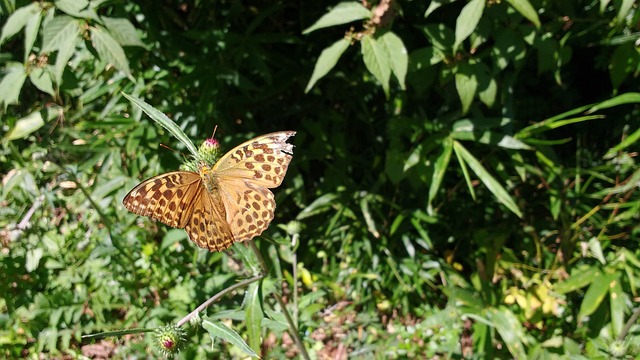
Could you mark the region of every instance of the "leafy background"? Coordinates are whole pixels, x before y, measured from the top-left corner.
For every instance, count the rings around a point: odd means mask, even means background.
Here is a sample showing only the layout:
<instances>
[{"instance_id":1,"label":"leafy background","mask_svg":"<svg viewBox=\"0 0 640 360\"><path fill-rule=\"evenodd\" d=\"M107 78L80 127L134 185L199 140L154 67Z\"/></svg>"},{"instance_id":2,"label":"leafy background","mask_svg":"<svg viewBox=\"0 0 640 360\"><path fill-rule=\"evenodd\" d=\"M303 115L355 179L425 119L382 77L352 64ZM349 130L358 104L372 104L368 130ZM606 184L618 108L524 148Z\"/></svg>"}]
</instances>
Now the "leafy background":
<instances>
[{"instance_id":1,"label":"leafy background","mask_svg":"<svg viewBox=\"0 0 640 360\"><path fill-rule=\"evenodd\" d=\"M636 164L639 132L640 14L637 1L404 1L324 3L292 2L73 1L37 2L8 0L1 3L0 92L2 190L0 194L0 354L7 358L78 356L113 358L154 356L153 337L139 333L96 340L82 339L85 334L140 328L150 329L177 321L212 295L256 273L253 257L241 244L228 253L208 253L189 243L185 233L130 214L120 205L123 197L139 180L178 168L187 149L121 94L140 98L172 119L196 144L215 133L227 150L250 137L280 130L297 130L295 155L284 184L275 191L278 205L275 222L257 243L271 270L262 283L230 292L207 310L203 327L192 326L180 358L243 357L247 353L207 325L215 321L240 334L263 359L300 356L274 294L281 294L309 354L316 358L374 357L469 358L633 358L638 352L638 218L640 173Z\"/></svg>"}]
</instances>

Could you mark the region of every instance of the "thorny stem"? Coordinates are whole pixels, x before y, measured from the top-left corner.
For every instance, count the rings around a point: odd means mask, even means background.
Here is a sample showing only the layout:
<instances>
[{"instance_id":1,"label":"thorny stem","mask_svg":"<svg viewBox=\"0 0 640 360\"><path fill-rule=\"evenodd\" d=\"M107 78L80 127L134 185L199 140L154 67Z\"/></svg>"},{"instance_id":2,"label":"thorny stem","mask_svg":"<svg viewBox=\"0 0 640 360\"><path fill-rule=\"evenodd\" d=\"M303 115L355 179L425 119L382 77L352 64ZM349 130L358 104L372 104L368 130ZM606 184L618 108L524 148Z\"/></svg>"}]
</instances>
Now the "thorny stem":
<instances>
[{"instance_id":1,"label":"thorny stem","mask_svg":"<svg viewBox=\"0 0 640 360\"><path fill-rule=\"evenodd\" d=\"M274 290L273 294L282 310L289 325L290 329L290 334L294 340L302 356L305 360L309 360L310 358L303 344L298 331L297 327L287 309L286 305L283 300L280 294L275 291ZM250 240L249 243L258 260L263 272L263 273L267 274L268 270L266 263L261 253L255 244L254 240Z\"/></svg>"},{"instance_id":2,"label":"thorny stem","mask_svg":"<svg viewBox=\"0 0 640 360\"><path fill-rule=\"evenodd\" d=\"M251 283L262 279L265 275L261 274L251 278L241 281L221 291L213 296L203 303L190 313L177 322L176 326L181 326L210 305L224 295L240 287L246 286Z\"/></svg>"}]
</instances>

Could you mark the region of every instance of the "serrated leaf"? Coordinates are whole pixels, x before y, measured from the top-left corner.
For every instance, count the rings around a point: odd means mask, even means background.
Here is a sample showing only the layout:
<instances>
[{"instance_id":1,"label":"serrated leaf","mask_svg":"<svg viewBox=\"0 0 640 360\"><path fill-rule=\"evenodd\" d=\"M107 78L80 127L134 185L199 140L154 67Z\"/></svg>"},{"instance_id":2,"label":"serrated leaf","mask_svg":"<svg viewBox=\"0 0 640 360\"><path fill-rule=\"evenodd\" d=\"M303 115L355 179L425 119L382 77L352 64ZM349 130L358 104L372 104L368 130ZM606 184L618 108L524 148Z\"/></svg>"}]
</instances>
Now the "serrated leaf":
<instances>
[{"instance_id":1,"label":"serrated leaf","mask_svg":"<svg viewBox=\"0 0 640 360\"><path fill-rule=\"evenodd\" d=\"M220 322L212 322L208 320L203 320L202 327L208 331L213 341L215 341L215 338L220 338L232 344L248 355L254 357L259 357L246 343L235 331L227 327L224 323Z\"/></svg>"},{"instance_id":2,"label":"serrated leaf","mask_svg":"<svg viewBox=\"0 0 640 360\"><path fill-rule=\"evenodd\" d=\"M343 38L323 50L318 59L315 65L313 73L305 90L305 93L309 91L318 80L326 75L336 64L340 57L349 46L350 42L346 39Z\"/></svg>"},{"instance_id":3,"label":"serrated leaf","mask_svg":"<svg viewBox=\"0 0 640 360\"><path fill-rule=\"evenodd\" d=\"M361 41L362 47L363 60L367 68L381 84L387 96L389 95L389 81L391 70L388 55L384 46L371 36L364 36Z\"/></svg>"},{"instance_id":4,"label":"serrated leaf","mask_svg":"<svg viewBox=\"0 0 640 360\"><path fill-rule=\"evenodd\" d=\"M470 0L463 8L460 14L456 20L455 38L454 45L454 52L458 47L468 36L472 34L479 22L484 10L485 4L485 0Z\"/></svg>"},{"instance_id":5,"label":"serrated leaf","mask_svg":"<svg viewBox=\"0 0 640 360\"><path fill-rule=\"evenodd\" d=\"M78 21L69 16L64 15L55 17L45 25L43 32L43 47L42 52L52 52L58 50L66 45L70 42L74 43L80 32L80 25Z\"/></svg>"},{"instance_id":6,"label":"serrated leaf","mask_svg":"<svg viewBox=\"0 0 640 360\"><path fill-rule=\"evenodd\" d=\"M513 198L508 193L505 189L482 165L475 157L464 148L461 143L454 141L454 150L459 157L465 161L487 188L495 196L497 200L519 217L521 218L522 214Z\"/></svg>"},{"instance_id":7,"label":"serrated leaf","mask_svg":"<svg viewBox=\"0 0 640 360\"><path fill-rule=\"evenodd\" d=\"M4 43L4 41L13 36L19 32L25 27L32 17L39 13L41 9L39 2L33 2L26 6L17 9L7 20L2 29L2 33L0 36L0 44Z\"/></svg>"},{"instance_id":8,"label":"serrated leaf","mask_svg":"<svg viewBox=\"0 0 640 360\"><path fill-rule=\"evenodd\" d=\"M535 25L538 30L541 25L538 15L536 11L533 7L528 0L507 0L507 2L513 6L518 12Z\"/></svg>"},{"instance_id":9,"label":"serrated leaf","mask_svg":"<svg viewBox=\"0 0 640 360\"><path fill-rule=\"evenodd\" d=\"M105 27L122 46L136 46L145 47L145 45L140 39L135 27L133 25L128 19L122 18L111 18L103 17L102 20L105 26Z\"/></svg>"},{"instance_id":10,"label":"serrated leaf","mask_svg":"<svg viewBox=\"0 0 640 360\"><path fill-rule=\"evenodd\" d=\"M387 51L392 72L397 79L402 89L405 90L405 79L408 67L408 53L401 39L395 34L391 32L387 32L378 39L385 47Z\"/></svg>"},{"instance_id":11,"label":"serrated leaf","mask_svg":"<svg viewBox=\"0 0 640 360\"><path fill-rule=\"evenodd\" d=\"M5 111L9 104L17 103L20 91L27 76L24 66L19 63L8 63L5 68L5 74L0 83L0 103Z\"/></svg>"},{"instance_id":12,"label":"serrated leaf","mask_svg":"<svg viewBox=\"0 0 640 360\"><path fill-rule=\"evenodd\" d=\"M50 72L45 68L35 68L30 71L29 78L33 85L37 87L40 90L52 96L52 98L55 94L53 87L51 76Z\"/></svg>"},{"instance_id":13,"label":"serrated leaf","mask_svg":"<svg viewBox=\"0 0 640 360\"><path fill-rule=\"evenodd\" d=\"M111 64L119 70L124 72L129 78L131 75L127 59L121 45L106 31L100 27L95 27L91 29L91 37L92 43L98 54L102 60Z\"/></svg>"},{"instance_id":14,"label":"serrated leaf","mask_svg":"<svg viewBox=\"0 0 640 360\"><path fill-rule=\"evenodd\" d=\"M321 28L329 27L337 25L344 24L359 20L366 19L371 17L371 11L362 5L360 2L351 1L349 2L344 2L340 3L331 9L310 27L304 30L302 34L306 34Z\"/></svg>"}]
</instances>

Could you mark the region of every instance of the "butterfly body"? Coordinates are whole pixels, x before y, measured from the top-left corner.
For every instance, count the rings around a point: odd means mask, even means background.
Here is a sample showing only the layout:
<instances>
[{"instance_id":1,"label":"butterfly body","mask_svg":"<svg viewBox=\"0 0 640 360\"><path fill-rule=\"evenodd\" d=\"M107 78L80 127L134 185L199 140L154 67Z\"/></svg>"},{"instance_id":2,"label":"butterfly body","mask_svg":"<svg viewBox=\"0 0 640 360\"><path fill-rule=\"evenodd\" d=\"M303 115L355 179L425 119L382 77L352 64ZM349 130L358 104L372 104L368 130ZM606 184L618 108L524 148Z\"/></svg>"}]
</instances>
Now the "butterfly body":
<instances>
[{"instance_id":1,"label":"butterfly body","mask_svg":"<svg viewBox=\"0 0 640 360\"><path fill-rule=\"evenodd\" d=\"M241 144L224 155L212 166L203 161L198 164L198 172L190 171L175 171L159 175L143 181L128 193L123 200L125 207L132 212L158 220L171 227L184 228L192 241L201 247L213 251L223 251L234 243L248 240L259 235L268 227L274 216L275 205L274 194L268 189L278 187L283 180L292 157L293 145L285 141L296 133L292 131L283 131L260 136Z\"/></svg>"}]
</instances>

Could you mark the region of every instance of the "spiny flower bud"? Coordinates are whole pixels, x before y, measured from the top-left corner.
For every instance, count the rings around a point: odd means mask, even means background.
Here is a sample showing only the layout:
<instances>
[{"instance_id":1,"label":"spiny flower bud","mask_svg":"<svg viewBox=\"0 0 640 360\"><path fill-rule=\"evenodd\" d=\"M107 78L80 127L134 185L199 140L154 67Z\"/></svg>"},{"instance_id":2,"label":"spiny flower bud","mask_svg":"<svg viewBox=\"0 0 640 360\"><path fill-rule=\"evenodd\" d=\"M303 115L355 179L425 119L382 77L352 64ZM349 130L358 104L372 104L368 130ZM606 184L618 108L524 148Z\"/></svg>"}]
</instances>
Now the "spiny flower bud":
<instances>
[{"instance_id":1,"label":"spiny flower bud","mask_svg":"<svg viewBox=\"0 0 640 360\"><path fill-rule=\"evenodd\" d=\"M218 141L214 138L207 138L200 147L198 151L200 156L202 160L209 164L212 164L216 162L219 155L220 149L220 145Z\"/></svg>"},{"instance_id":2,"label":"spiny flower bud","mask_svg":"<svg viewBox=\"0 0 640 360\"><path fill-rule=\"evenodd\" d=\"M157 328L154 332L157 348L167 357L177 354L185 346L186 340L186 331L180 327L171 324L164 327Z\"/></svg>"},{"instance_id":3,"label":"spiny flower bud","mask_svg":"<svg viewBox=\"0 0 640 360\"><path fill-rule=\"evenodd\" d=\"M202 323L202 319L199 314L199 312L189 319L190 326L199 327Z\"/></svg>"}]
</instances>

